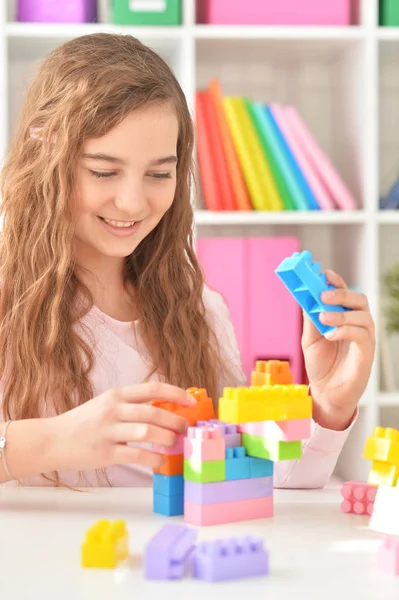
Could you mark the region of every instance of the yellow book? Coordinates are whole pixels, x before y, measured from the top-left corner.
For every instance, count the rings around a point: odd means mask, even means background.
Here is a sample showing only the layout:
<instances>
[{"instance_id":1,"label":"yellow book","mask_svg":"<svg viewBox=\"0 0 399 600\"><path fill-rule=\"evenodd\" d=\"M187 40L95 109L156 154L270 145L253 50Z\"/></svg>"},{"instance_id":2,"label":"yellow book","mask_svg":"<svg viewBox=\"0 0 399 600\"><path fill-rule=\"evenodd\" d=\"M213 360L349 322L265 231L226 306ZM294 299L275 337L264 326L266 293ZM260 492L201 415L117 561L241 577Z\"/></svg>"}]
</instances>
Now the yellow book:
<instances>
[{"instance_id":1,"label":"yellow book","mask_svg":"<svg viewBox=\"0 0 399 600\"><path fill-rule=\"evenodd\" d=\"M223 99L223 106L242 167L247 186L255 209L277 211L283 210L283 204L271 173L270 169L251 119L246 108L243 98L237 97L228 97Z\"/></svg>"}]
</instances>

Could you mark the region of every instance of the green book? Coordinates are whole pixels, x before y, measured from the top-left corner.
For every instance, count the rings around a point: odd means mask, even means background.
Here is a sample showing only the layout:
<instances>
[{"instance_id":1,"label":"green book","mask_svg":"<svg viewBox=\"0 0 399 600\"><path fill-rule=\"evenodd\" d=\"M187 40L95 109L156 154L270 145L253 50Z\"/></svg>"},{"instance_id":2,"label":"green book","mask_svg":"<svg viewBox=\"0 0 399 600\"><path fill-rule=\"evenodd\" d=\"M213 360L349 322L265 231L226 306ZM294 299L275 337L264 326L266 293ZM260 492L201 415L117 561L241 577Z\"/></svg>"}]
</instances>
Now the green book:
<instances>
[{"instance_id":1,"label":"green book","mask_svg":"<svg viewBox=\"0 0 399 600\"><path fill-rule=\"evenodd\" d=\"M129 25L160 26L172 26L181 25L182 17L181 0L112 0L111 9L111 19L114 24Z\"/></svg>"}]
</instances>

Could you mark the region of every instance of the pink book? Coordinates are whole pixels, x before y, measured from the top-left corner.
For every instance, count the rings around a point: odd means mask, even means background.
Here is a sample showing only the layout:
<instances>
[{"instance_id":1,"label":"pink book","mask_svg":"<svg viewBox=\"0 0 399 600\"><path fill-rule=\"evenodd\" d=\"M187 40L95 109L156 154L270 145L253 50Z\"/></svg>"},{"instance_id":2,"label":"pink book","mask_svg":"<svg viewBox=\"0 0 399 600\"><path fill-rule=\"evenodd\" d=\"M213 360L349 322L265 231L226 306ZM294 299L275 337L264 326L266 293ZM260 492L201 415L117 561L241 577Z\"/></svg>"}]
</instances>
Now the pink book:
<instances>
[{"instance_id":1,"label":"pink book","mask_svg":"<svg viewBox=\"0 0 399 600\"><path fill-rule=\"evenodd\" d=\"M298 164L301 169L306 180L322 210L335 210L334 204L326 189L320 180L310 161L307 156L303 151L299 142L294 133L283 107L274 103L270 108L272 113L293 154Z\"/></svg>"},{"instance_id":2,"label":"pink book","mask_svg":"<svg viewBox=\"0 0 399 600\"><path fill-rule=\"evenodd\" d=\"M284 107L284 111L289 124L308 158L334 200L338 207L344 210L353 210L358 208L357 202L330 161L311 134L294 107Z\"/></svg>"}]
</instances>

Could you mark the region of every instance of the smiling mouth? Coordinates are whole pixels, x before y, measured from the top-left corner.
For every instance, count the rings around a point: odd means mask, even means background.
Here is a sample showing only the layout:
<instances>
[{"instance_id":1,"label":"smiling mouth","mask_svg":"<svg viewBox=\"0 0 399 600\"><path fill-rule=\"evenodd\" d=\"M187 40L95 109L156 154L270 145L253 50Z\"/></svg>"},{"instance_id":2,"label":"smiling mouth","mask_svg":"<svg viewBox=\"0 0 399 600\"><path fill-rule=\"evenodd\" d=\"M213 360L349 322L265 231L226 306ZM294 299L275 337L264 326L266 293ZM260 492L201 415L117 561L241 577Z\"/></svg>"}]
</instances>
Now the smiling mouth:
<instances>
[{"instance_id":1,"label":"smiling mouth","mask_svg":"<svg viewBox=\"0 0 399 600\"><path fill-rule=\"evenodd\" d=\"M105 218L100 216L99 218L104 222L113 227L122 229L132 227L136 223L139 221L123 221L108 219Z\"/></svg>"}]
</instances>

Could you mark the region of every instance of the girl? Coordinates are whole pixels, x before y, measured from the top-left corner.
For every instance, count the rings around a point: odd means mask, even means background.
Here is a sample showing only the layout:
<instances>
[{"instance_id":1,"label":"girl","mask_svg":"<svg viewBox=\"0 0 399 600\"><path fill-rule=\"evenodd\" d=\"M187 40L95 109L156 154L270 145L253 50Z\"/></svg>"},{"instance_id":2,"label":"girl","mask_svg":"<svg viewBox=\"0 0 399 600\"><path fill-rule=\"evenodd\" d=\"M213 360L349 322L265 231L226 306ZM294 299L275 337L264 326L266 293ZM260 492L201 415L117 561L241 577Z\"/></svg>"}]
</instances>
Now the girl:
<instances>
[{"instance_id":1,"label":"girl","mask_svg":"<svg viewBox=\"0 0 399 600\"><path fill-rule=\"evenodd\" d=\"M27 485L98 485L131 486L151 484L152 468L160 465L163 457L151 451L151 444L174 445L177 433L186 431L186 420L150 405L153 398L187 404L192 400L184 390L192 386L205 387L212 398L217 400L224 386L246 385L228 312L219 294L205 288L192 241L193 212L190 202L194 131L185 98L168 65L150 49L131 36L96 34L73 39L48 56L31 87L2 177L4 224L1 251L0 328L0 377L2 384L2 404L0 482L19 481ZM305 316L303 347L314 403L313 433L300 460L276 464L276 486L295 487L321 486L328 480L355 417L357 404L367 384L374 354L374 328L365 296L347 289L341 277L329 271L328 278L338 289L324 301L349 307L352 311L327 313L322 320L339 328L325 340Z\"/></svg>"}]
</instances>

